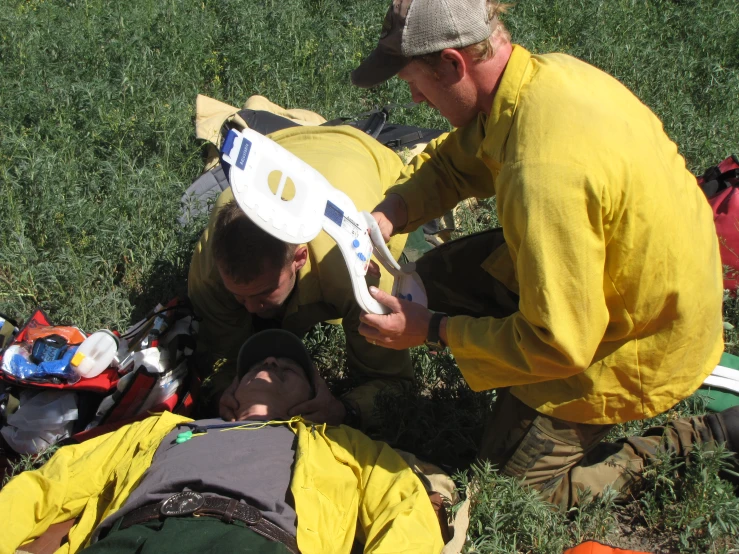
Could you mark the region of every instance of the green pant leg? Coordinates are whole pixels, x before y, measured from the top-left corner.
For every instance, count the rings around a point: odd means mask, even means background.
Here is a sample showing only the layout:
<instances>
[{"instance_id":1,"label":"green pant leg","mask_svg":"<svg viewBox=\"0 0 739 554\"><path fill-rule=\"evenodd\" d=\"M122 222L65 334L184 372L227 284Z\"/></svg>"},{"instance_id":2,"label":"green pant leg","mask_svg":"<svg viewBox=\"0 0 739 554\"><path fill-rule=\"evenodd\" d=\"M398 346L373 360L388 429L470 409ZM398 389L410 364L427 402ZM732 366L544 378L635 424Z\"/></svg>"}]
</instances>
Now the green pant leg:
<instances>
[{"instance_id":1,"label":"green pant leg","mask_svg":"<svg viewBox=\"0 0 739 554\"><path fill-rule=\"evenodd\" d=\"M601 443L590 452L570 473L570 488L574 491L589 488L593 494L599 494L607 485L624 493L622 499L639 484L642 471L649 462L654 460L659 453L668 451L690 464L689 455L697 443L713 449L717 442L723 442L723 434L718 435L714 434L715 426L711 423L718 417L714 414L673 420L664 426L656 426L647 430L640 436L633 436L611 443ZM554 502L561 505L574 503L571 498L565 498L561 489L552 491Z\"/></svg>"},{"instance_id":2,"label":"green pant leg","mask_svg":"<svg viewBox=\"0 0 739 554\"><path fill-rule=\"evenodd\" d=\"M430 309L456 315L504 317L518 311L518 295L510 290L481 267L482 263L495 251L500 248L506 249L502 229L494 229L465 237L442 244L423 255L416 263L416 269L426 288Z\"/></svg>"},{"instance_id":3,"label":"green pant leg","mask_svg":"<svg viewBox=\"0 0 739 554\"><path fill-rule=\"evenodd\" d=\"M503 474L523 479L524 483L540 491L542 498L564 509L577 505L580 492L588 488L593 495L599 495L607 486L626 493L637 483L646 463L662 450L668 450L680 457L688 455L696 443L713 444L718 440L715 422L717 415L699 416L672 421L667 426L650 428L641 436L630 437L613 443L602 442L612 425L592 425L567 422L538 413L510 394L509 390L501 390L493 412L487 423L479 456L490 461L499 467Z\"/></svg>"},{"instance_id":4,"label":"green pant leg","mask_svg":"<svg viewBox=\"0 0 739 554\"><path fill-rule=\"evenodd\" d=\"M238 521L228 524L216 518L206 517L172 517L167 519L132 526L123 530L113 530L106 537L83 551L89 554L128 554L134 552L141 554L225 553L284 554L290 552L284 545L266 538L249 529L246 525Z\"/></svg>"},{"instance_id":5,"label":"green pant leg","mask_svg":"<svg viewBox=\"0 0 739 554\"><path fill-rule=\"evenodd\" d=\"M569 494L570 474L588 453L598 446L611 429L611 425L584 425L561 421L544 415L529 407L512 395L508 389L499 389L493 411L486 424L479 454L480 459L487 460L497 466L503 474L523 480L525 484L541 491L543 499L559 504L563 509L572 506L577 499ZM565 497L565 503L560 505L561 497Z\"/></svg>"}]
</instances>

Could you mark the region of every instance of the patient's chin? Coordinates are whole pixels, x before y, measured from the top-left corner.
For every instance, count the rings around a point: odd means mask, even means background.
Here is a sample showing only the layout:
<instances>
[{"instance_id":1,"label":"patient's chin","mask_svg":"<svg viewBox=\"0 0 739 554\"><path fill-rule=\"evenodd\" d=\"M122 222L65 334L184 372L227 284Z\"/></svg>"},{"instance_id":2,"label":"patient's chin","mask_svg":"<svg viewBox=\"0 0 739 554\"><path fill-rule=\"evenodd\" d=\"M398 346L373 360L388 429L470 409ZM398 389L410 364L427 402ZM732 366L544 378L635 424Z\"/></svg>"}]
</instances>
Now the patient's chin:
<instances>
[{"instance_id":1,"label":"patient's chin","mask_svg":"<svg viewBox=\"0 0 739 554\"><path fill-rule=\"evenodd\" d=\"M241 410L239 420L257 419L261 419L270 415L270 411L267 405L261 404L252 404Z\"/></svg>"},{"instance_id":2,"label":"patient's chin","mask_svg":"<svg viewBox=\"0 0 739 554\"><path fill-rule=\"evenodd\" d=\"M286 419L287 415L286 411L266 404L258 404L254 403L241 410L239 420L269 420Z\"/></svg>"}]
</instances>

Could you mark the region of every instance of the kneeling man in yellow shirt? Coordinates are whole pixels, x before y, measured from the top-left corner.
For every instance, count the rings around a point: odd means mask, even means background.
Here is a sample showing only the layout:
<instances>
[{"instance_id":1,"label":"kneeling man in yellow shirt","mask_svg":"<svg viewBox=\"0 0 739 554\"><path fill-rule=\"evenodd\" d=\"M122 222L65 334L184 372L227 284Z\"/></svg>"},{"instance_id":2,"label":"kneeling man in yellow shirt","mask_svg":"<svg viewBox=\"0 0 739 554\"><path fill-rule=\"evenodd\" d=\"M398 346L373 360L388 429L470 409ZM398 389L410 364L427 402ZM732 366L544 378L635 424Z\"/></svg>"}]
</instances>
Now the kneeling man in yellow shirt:
<instances>
[{"instance_id":1,"label":"kneeling man in yellow shirt","mask_svg":"<svg viewBox=\"0 0 739 554\"><path fill-rule=\"evenodd\" d=\"M614 424L657 416L694 392L716 365L723 349L721 262L710 207L658 118L617 80L578 59L562 54L533 55L514 43L498 17L505 7L496 1L398 0L389 9L377 48L351 76L356 85L371 87L396 76L407 82L414 100L434 106L456 128L445 140L430 144L389 191L373 213L385 236L411 231L466 198L496 197L500 228L445 244L429 253L417 264L429 296L430 311L375 290L375 298L393 309L393 315L363 315L360 332L378 344L402 349L428 342L449 346L467 383L475 390L499 389L479 455L498 464L505 474L521 477L551 501L565 508L577 503L579 492L588 487L596 495L609 485L626 491L661 444L662 430L613 445L601 443ZM665 446L683 455L694 442L720 442L739 450L739 408L721 414L672 422L665 428Z\"/></svg>"}]
</instances>

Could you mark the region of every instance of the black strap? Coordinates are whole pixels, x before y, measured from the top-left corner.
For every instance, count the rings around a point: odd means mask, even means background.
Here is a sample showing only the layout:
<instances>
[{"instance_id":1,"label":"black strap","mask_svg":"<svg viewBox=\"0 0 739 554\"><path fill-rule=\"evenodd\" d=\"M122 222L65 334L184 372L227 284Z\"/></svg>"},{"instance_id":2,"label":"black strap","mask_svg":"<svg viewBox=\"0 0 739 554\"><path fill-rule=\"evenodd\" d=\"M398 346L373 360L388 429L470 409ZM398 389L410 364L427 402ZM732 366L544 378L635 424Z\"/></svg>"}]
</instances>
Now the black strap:
<instances>
[{"instance_id":1,"label":"black strap","mask_svg":"<svg viewBox=\"0 0 739 554\"><path fill-rule=\"evenodd\" d=\"M370 116L361 130L373 138L377 139L386 124L388 117L388 113L384 111L378 111Z\"/></svg>"},{"instance_id":2,"label":"black strap","mask_svg":"<svg viewBox=\"0 0 739 554\"><path fill-rule=\"evenodd\" d=\"M15 327L18 327L18 322L14 319L1 312L0 313L0 317L1 317Z\"/></svg>"},{"instance_id":3,"label":"black strap","mask_svg":"<svg viewBox=\"0 0 739 554\"><path fill-rule=\"evenodd\" d=\"M321 125L324 126L349 125L361 130L374 138L379 140L382 144L392 149L398 149L404 145L396 143L391 145L389 141L385 141L380 137L389 118L390 112L396 109L403 109L415 107L416 103L412 102L405 104L398 104L394 103L359 114L353 117L344 117L333 119Z\"/></svg>"},{"instance_id":4,"label":"black strap","mask_svg":"<svg viewBox=\"0 0 739 554\"><path fill-rule=\"evenodd\" d=\"M299 127L300 125L288 118L266 111L259 110L243 109L236 113L243 119L249 128L263 135L266 135L286 128Z\"/></svg>"},{"instance_id":5,"label":"black strap","mask_svg":"<svg viewBox=\"0 0 739 554\"><path fill-rule=\"evenodd\" d=\"M390 112L396 109L404 109L416 107L416 103L411 102L406 104L398 104L396 103L388 104L380 108L375 108L369 111L365 112L349 117L343 117L335 118L320 125L323 126L334 126L347 124L350 122L355 122L363 120L366 120L376 114L384 112L386 121L389 116Z\"/></svg>"},{"instance_id":6,"label":"black strap","mask_svg":"<svg viewBox=\"0 0 739 554\"><path fill-rule=\"evenodd\" d=\"M733 185L736 185L739 180L739 169L732 169L722 173L715 165L704 173L702 185L700 183L700 187L708 199Z\"/></svg>"},{"instance_id":7,"label":"black strap","mask_svg":"<svg viewBox=\"0 0 739 554\"><path fill-rule=\"evenodd\" d=\"M731 156L719 164L708 168L701 177L699 181L700 187L708 199L715 195L731 186L739 185L739 158L736 154ZM732 167L728 170L722 171L721 166L731 165L728 160L731 160L736 167Z\"/></svg>"}]
</instances>

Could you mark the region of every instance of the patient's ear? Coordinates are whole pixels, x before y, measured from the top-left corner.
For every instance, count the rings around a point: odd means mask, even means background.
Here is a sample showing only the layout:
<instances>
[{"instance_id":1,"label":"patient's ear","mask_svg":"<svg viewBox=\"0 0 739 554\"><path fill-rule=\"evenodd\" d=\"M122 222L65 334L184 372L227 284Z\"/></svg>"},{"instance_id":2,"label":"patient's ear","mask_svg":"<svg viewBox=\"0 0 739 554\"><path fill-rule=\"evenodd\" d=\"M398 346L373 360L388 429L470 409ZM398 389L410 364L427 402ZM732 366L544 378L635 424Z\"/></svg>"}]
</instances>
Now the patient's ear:
<instances>
[{"instance_id":1,"label":"patient's ear","mask_svg":"<svg viewBox=\"0 0 739 554\"><path fill-rule=\"evenodd\" d=\"M307 262L308 258L308 249L306 245L301 245L297 247L293 259L294 270L298 271L304 267Z\"/></svg>"}]
</instances>

